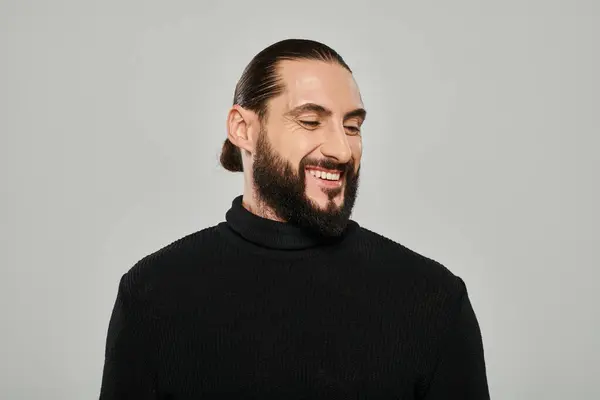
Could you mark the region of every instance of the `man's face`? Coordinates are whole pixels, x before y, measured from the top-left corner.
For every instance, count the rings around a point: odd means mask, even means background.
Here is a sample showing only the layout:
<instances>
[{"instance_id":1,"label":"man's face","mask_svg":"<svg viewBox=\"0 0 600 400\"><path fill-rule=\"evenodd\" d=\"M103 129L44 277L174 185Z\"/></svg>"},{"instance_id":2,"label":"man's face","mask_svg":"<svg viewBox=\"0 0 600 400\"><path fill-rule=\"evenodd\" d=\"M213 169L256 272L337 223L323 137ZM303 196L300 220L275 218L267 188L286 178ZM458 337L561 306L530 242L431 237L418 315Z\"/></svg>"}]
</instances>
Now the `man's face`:
<instances>
[{"instance_id":1,"label":"man's face","mask_svg":"<svg viewBox=\"0 0 600 400\"><path fill-rule=\"evenodd\" d=\"M336 64L314 61L285 61L279 64L279 72L285 89L284 93L269 102L267 120L263 121L262 130L257 141L253 165L253 177L257 193L262 201L271 208L282 219L319 232L327 236L337 235L345 228L353 208L358 187L358 180L362 147L360 128L364 118L364 111L358 88L350 72Z\"/></svg>"}]
</instances>

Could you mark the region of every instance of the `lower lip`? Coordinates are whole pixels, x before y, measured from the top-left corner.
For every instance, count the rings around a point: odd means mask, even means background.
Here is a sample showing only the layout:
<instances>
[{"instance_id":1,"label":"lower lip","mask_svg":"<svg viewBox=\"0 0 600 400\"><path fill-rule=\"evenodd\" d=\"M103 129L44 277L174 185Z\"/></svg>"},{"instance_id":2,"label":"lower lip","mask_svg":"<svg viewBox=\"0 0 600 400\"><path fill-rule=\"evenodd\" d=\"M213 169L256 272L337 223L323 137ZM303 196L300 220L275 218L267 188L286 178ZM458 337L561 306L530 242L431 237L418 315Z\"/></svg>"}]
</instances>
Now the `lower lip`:
<instances>
[{"instance_id":1,"label":"lower lip","mask_svg":"<svg viewBox=\"0 0 600 400\"><path fill-rule=\"evenodd\" d=\"M310 179L314 181L318 186L326 188L338 188L342 186L343 178L341 178L337 181L321 179L314 176L308 171L306 171L305 170L307 179Z\"/></svg>"}]
</instances>

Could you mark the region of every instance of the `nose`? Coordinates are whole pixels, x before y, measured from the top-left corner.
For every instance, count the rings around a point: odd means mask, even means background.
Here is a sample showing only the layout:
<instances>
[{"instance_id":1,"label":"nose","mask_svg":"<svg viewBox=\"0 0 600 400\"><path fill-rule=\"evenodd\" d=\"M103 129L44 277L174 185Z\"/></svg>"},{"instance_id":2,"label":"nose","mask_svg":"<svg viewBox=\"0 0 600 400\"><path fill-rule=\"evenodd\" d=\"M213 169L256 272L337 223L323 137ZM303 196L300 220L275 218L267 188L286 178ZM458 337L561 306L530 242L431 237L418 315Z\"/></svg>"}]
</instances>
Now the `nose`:
<instances>
[{"instance_id":1,"label":"nose","mask_svg":"<svg viewBox=\"0 0 600 400\"><path fill-rule=\"evenodd\" d=\"M349 162L352 156L351 148L344 127L342 127L329 131L324 142L321 146L321 153L326 157L336 159L337 163L344 164Z\"/></svg>"}]
</instances>

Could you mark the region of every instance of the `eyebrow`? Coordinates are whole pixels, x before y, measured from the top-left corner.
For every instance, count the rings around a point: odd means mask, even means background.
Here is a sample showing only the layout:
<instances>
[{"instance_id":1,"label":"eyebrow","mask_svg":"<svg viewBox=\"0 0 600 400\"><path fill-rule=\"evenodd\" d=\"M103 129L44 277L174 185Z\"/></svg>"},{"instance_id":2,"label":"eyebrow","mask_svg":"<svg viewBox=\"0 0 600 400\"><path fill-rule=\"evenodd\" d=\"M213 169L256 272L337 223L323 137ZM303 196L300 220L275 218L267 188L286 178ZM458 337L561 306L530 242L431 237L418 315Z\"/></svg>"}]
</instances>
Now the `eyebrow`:
<instances>
[{"instance_id":1,"label":"eyebrow","mask_svg":"<svg viewBox=\"0 0 600 400\"><path fill-rule=\"evenodd\" d=\"M313 112L323 117L330 116L334 113L332 111L320 105L313 103L306 103L301 105L294 108L286 113L287 116L296 117L303 113L308 112ZM364 108L358 108L348 112L344 116L344 120L351 118L359 118L363 121L365 120L367 112Z\"/></svg>"}]
</instances>

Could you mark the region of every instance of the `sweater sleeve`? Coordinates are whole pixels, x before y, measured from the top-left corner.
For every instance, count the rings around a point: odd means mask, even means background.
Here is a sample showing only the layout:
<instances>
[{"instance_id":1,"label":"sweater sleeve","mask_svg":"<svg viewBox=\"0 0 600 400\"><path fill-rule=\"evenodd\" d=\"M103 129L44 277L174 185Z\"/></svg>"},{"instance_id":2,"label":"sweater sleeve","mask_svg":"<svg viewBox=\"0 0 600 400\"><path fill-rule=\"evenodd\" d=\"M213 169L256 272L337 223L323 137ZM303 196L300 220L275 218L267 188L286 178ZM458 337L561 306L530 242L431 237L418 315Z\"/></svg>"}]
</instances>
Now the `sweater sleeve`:
<instances>
[{"instance_id":1,"label":"sweater sleeve","mask_svg":"<svg viewBox=\"0 0 600 400\"><path fill-rule=\"evenodd\" d=\"M126 273L121 279L116 299L110 319L106 342L104 365L99 400L141 399L155 399L155 384L154 373L151 360L154 356L155 347L150 339L152 332L148 317L144 315L142 308L134 300L130 290L131 286Z\"/></svg>"},{"instance_id":2,"label":"sweater sleeve","mask_svg":"<svg viewBox=\"0 0 600 400\"><path fill-rule=\"evenodd\" d=\"M463 289L459 304L458 311L443 342L438 361L424 399L429 400L486 400L490 398L487 380L482 339L479 325L468 296L464 282L460 280Z\"/></svg>"}]
</instances>

